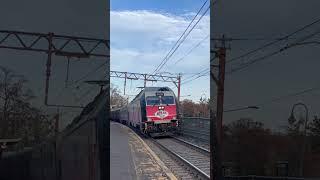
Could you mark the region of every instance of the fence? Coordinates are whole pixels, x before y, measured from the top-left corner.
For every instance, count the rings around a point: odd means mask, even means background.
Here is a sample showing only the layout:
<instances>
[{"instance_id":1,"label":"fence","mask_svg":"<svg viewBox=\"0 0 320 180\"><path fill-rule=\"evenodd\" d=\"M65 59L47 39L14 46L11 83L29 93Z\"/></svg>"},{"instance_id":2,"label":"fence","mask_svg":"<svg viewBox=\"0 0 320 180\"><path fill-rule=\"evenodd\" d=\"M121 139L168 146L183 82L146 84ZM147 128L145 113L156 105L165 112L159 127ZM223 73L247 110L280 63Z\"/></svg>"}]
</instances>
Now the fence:
<instances>
[{"instance_id":1,"label":"fence","mask_svg":"<svg viewBox=\"0 0 320 180\"><path fill-rule=\"evenodd\" d=\"M194 117L183 117L180 122L180 133L184 136L195 138L206 143L209 143L210 139L210 118Z\"/></svg>"},{"instance_id":2,"label":"fence","mask_svg":"<svg viewBox=\"0 0 320 180\"><path fill-rule=\"evenodd\" d=\"M55 152L55 141L51 139L47 141L36 146L32 148L26 148L23 150L16 152L9 152L3 153L2 157L0 161L0 180L22 180L20 179L28 180L56 180L57 176L56 175Z\"/></svg>"},{"instance_id":3,"label":"fence","mask_svg":"<svg viewBox=\"0 0 320 180\"><path fill-rule=\"evenodd\" d=\"M98 148L101 142L99 137L101 122L108 122L106 114L107 110L107 105L109 100L108 91L104 91L95 98L93 102L87 105L81 113L79 117L75 118L71 124L55 139L49 139L33 148L18 152L4 153L3 157L0 161L0 180L55 180L57 179L62 180L76 179L79 180L95 180L100 179L101 172L99 159L104 156L103 152ZM108 136L104 138L110 138Z\"/></svg>"},{"instance_id":4,"label":"fence","mask_svg":"<svg viewBox=\"0 0 320 180\"><path fill-rule=\"evenodd\" d=\"M209 144L210 140L210 118L194 117L182 117L180 121L180 134L186 137L189 137L203 142ZM279 180L302 180L305 178L285 177L278 177L258 176L232 176L240 174L237 171L237 167L234 163L230 162L224 162L224 168L226 175L224 179L227 180Z\"/></svg>"}]
</instances>

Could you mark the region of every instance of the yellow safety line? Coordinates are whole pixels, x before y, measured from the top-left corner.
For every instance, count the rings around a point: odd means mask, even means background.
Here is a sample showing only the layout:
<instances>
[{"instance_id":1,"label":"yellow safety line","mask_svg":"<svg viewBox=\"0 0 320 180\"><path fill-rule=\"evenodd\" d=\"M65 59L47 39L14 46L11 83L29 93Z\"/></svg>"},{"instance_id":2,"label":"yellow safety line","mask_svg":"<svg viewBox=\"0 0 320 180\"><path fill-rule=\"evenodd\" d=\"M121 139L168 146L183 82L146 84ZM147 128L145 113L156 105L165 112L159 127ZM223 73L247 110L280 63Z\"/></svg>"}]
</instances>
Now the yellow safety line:
<instances>
[{"instance_id":1,"label":"yellow safety line","mask_svg":"<svg viewBox=\"0 0 320 180\"><path fill-rule=\"evenodd\" d=\"M133 133L141 142L145 147L150 154L158 164L161 168L171 180L179 180L176 177L167 167L160 159L150 148L141 138L140 136L139 136L128 127L121 124L119 125L123 126L133 132Z\"/></svg>"}]
</instances>

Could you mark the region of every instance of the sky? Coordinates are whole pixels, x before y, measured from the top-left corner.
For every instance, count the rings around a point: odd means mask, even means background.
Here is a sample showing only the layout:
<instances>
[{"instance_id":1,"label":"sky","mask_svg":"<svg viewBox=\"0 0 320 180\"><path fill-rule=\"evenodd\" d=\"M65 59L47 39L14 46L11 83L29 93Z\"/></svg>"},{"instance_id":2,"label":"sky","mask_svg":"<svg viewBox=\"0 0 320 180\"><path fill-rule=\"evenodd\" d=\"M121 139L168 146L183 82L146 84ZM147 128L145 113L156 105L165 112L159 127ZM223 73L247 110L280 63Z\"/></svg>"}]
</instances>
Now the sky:
<instances>
[{"instance_id":1,"label":"sky","mask_svg":"<svg viewBox=\"0 0 320 180\"><path fill-rule=\"evenodd\" d=\"M32 0L28 1L12 0L2 0L0 8L0 30L7 30L46 33L51 32L62 35L79 36L94 38L109 39L109 23L107 20L107 5L106 1L94 0L86 1L88 0ZM48 108L44 104L45 71L47 56L45 53L0 49L0 65L10 69L15 73L24 76L29 80L28 85L36 96L32 103L35 106L41 108L50 114L56 113L58 108ZM77 105L86 105L99 92L98 88L81 82L74 84L80 87L75 89L76 86L65 88L67 58L57 56L53 56L49 91L49 104ZM70 65L69 82L76 81L103 62L107 59L93 57L88 59L70 59ZM81 109L60 108L61 116L60 130L66 126L79 113ZM85 80L97 80L105 77L107 64L104 67L89 75ZM0 38L4 36L1 33Z\"/></svg>"},{"instance_id":2,"label":"sky","mask_svg":"<svg viewBox=\"0 0 320 180\"><path fill-rule=\"evenodd\" d=\"M111 0L110 22L111 60L110 69L113 71L119 71L141 73L152 73L160 63L187 27L190 22L205 1L201 1L185 0L184 2L167 0L161 1L151 0L140 0L133 2L126 0ZM208 99L210 95L209 88L209 76L205 76L189 83L183 84L184 80L209 66L209 27L210 15L209 12L205 15L183 43L160 71L163 75L172 76L176 76L182 72L181 99L187 98L197 102L202 97ZM126 93L130 100L140 91L137 87L144 86L142 81L127 80ZM177 93L177 89L173 83L156 82L158 83L147 82L147 86L169 86ZM115 78L111 78L111 82L123 92L124 84L124 79ZM189 54L190 49L199 43L201 41L203 42ZM208 2L205 7L210 6Z\"/></svg>"},{"instance_id":3,"label":"sky","mask_svg":"<svg viewBox=\"0 0 320 180\"><path fill-rule=\"evenodd\" d=\"M272 102L274 99L315 87L319 86L319 45L310 45L306 46L298 46L266 59L255 63L240 71L226 75L225 86L225 109L231 109L255 105L257 105L261 108L257 110L247 110L228 113L224 114L224 123L235 121L241 117L248 117L262 122L268 127L279 130L281 126L286 125L291 112L292 105L299 102L307 104L309 112L309 121L313 120L313 115L320 115L319 103L320 91L314 91L287 98L282 98L276 101ZM247 39L260 38L264 38L268 40L233 41L228 42L227 61L243 54L272 41L272 39L281 37L291 33L308 24L320 18L320 14L317 9L320 5L320 1L314 0L305 1L293 0L274 0L266 1L244 0L241 1L229 0L220 1L213 6L211 18L211 37L219 37L223 34L230 38L243 38ZM226 65L227 71L239 67L244 64L267 54L278 50L295 41L312 33L319 31L320 24L318 23L296 34L286 41L281 42L233 62ZM304 109L300 106L294 111L297 118L301 115L305 117ZM319 41L320 35L318 34L309 40ZM212 94L216 93L216 87L211 86ZM212 41L212 47L219 42Z\"/></svg>"}]
</instances>

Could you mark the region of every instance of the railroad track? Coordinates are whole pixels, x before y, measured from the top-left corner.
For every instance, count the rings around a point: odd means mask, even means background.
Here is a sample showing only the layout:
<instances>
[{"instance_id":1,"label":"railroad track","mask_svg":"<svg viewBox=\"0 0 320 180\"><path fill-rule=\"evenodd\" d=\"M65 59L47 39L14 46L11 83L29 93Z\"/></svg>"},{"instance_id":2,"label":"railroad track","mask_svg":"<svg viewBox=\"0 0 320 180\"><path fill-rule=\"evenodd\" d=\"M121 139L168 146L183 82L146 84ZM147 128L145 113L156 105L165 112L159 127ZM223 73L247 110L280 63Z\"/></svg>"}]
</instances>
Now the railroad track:
<instances>
[{"instance_id":1,"label":"railroad track","mask_svg":"<svg viewBox=\"0 0 320 180\"><path fill-rule=\"evenodd\" d=\"M201 152L209 157L210 155L210 150L207 149L198 145L194 144L193 143L177 137L171 136L171 138L173 138L175 140L185 144L191 148L195 149L196 150Z\"/></svg>"},{"instance_id":2,"label":"railroad track","mask_svg":"<svg viewBox=\"0 0 320 180\"><path fill-rule=\"evenodd\" d=\"M161 138L157 139L153 138L150 138L153 143L155 144L163 151L180 164L192 174L199 179L201 179L205 180L210 179L210 160L209 151L206 149L183 140L177 138L171 137L169 138Z\"/></svg>"},{"instance_id":3,"label":"railroad track","mask_svg":"<svg viewBox=\"0 0 320 180\"><path fill-rule=\"evenodd\" d=\"M211 140L207 137L210 137L210 134L206 131L201 131L190 129L184 129L181 133L184 135L182 136L187 136L192 138L195 139L199 140L203 142L207 143Z\"/></svg>"}]
</instances>

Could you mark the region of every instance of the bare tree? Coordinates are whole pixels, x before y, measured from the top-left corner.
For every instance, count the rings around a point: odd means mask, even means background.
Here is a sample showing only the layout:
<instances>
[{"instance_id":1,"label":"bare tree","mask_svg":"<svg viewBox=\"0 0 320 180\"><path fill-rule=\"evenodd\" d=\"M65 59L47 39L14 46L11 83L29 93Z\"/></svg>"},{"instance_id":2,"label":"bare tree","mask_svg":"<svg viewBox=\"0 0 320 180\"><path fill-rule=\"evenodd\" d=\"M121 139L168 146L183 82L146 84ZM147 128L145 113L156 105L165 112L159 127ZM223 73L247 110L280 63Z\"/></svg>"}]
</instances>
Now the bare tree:
<instances>
[{"instance_id":1,"label":"bare tree","mask_svg":"<svg viewBox=\"0 0 320 180\"><path fill-rule=\"evenodd\" d=\"M315 116L311 123L310 122L309 128L312 135L320 137L320 118L317 117L319 116Z\"/></svg>"},{"instance_id":2,"label":"bare tree","mask_svg":"<svg viewBox=\"0 0 320 180\"><path fill-rule=\"evenodd\" d=\"M50 130L50 122L47 116L40 110L32 106L30 102L35 97L32 92L27 86L28 81L26 80L24 76L15 74L12 70L0 66L0 102L1 106L0 113L0 138L16 138L18 137L23 139L22 144L31 144L31 142L39 141L43 137L47 135Z\"/></svg>"},{"instance_id":3,"label":"bare tree","mask_svg":"<svg viewBox=\"0 0 320 180\"><path fill-rule=\"evenodd\" d=\"M223 144L224 148L224 152L223 156L225 161L231 161L235 162L238 166L240 175L246 175L250 174L255 175L266 175L265 168L269 161L268 157L269 157L270 148L269 143L270 145L270 131L267 129L265 129L263 123L253 120L249 118L240 118L240 119L228 125L224 128L226 137Z\"/></svg>"},{"instance_id":4,"label":"bare tree","mask_svg":"<svg viewBox=\"0 0 320 180\"><path fill-rule=\"evenodd\" d=\"M208 118L210 113L209 105L210 101L209 99L201 98L200 99L198 103L194 102L193 101L188 99L184 99L181 103L181 107L180 105L181 111L184 117L195 117L197 116L204 117Z\"/></svg>"},{"instance_id":5,"label":"bare tree","mask_svg":"<svg viewBox=\"0 0 320 180\"><path fill-rule=\"evenodd\" d=\"M121 95L121 91L116 87L113 85L111 85L110 90L110 105L116 107L121 107L127 104L127 99L123 96Z\"/></svg>"}]
</instances>

